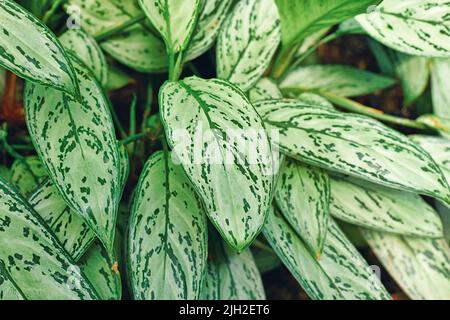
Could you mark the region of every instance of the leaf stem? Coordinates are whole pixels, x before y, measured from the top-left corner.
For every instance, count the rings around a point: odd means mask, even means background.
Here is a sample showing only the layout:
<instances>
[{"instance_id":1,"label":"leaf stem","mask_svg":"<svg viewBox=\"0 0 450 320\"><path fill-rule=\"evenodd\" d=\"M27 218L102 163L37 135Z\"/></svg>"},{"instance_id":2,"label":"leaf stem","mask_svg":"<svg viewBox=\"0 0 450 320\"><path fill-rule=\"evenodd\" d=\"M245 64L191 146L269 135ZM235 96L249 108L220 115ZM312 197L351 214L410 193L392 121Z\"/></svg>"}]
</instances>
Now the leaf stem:
<instances>
[{"instance_id":1,"label":"leaf stem","mask_svg":"<svg viewBox=\"0 0 450 320\"><path fill-rule=\"evenodd\" d=\"M278 79L283 76L284 72L285 73L293 59L294 59L296 51L297 51L298 45L296 45L289 48L290 47L281 47L281 50L274 64L273 69L271 74L273 79L277 80Z\"/></svg>"},{"instance_id":2,"label":"leaf stem","mask_svg":"<svg viewBox=\"0 0 450 320\"><path fill-rule=\"evenodd\" d=\"M252 244L254 247L260 250L272 253L274 253L274 250L270 247L262 242L263 241L258 240L254 240Z\"/></svg>"},{"instance_id":3,"label":"leaf stem","mask_svg":"<svg viewBox=\"0 0 450 320\"><path fill-rule=\"evenodd\" d=\"M127 136L126 132L123 127L113 106L110 103L110 109L111 115L116 126L119 131L120 135L122 139L125 139Z\"/></svg>"},{"instance_id":4,"label":"leaf stem","mask_svg":"<svg viewBox=\"0 0 450 320\"><path fill-rule=\"evenodd\" d=\"M133 135L132 135L124 139L120 140L120 143L124 145L126 145L134 142L145 138L148 136L149 132L148 131L137 134Z\"/></svg>"},{"instance_id":5,"label":"leaf stem","mask_svg":"<svg viewBox=\"0 0 450 320\"><path fill-rule=\"evenodd\" d=\"M42 20L44 24L48 24L49 21L51 17L52 17L62 4L63 4L68 0L55 0L49 10L47 11L42 19Z\"/></svg>"},{"instance_id":6,"label":"leaf stem","mask_svg":"<svg viewBox=\"0 0 450 320\"><path fill-rule=\"evenodd\" d=\"M144 13L141 13L136 16L125 22L117 25L108 29L106 29L95 35L94 34L94 38L97 42L101 42L125 30L131 26L138 23L142 22L146 17Z\"/></svg>"}]
</instances>

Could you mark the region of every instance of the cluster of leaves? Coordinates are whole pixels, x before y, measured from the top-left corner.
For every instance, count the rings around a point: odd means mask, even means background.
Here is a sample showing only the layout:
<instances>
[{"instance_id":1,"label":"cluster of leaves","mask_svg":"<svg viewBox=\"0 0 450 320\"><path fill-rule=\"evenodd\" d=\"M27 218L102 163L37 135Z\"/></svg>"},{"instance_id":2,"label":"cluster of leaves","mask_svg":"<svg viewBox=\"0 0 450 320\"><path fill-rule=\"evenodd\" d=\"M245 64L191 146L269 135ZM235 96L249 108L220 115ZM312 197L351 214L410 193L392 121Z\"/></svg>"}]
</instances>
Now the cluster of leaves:
<instances>
[{"instance_id":1,"label":"cluster of leaves","mask_svg":"<svg viewBox=\"0 0 450 320\"><path fill-rule=\"evenodd\" d=\"M0 190L0 299L120 299L125 291L133 299L265 299L261 274L282 262L312 299L391 299L389 292L340 228L343 223L356 226L381 262L409 297L416 299L450 299L450 250L443 234L449 225L450 183L450 87L447 80L450 74L450 6L447 0L239 0L66 0L38 0L24 1L0 0L0 63L10 78L14 74L24 79L23 100L28 135L18 136L4 123L0 136L5 165L14 160L11 168L1 167ZM380 75L347 66L311 63L312 55L320 45L349 34L364 34L378 64ZM404 93L404 106L415 109L419 117L417 121L386 114L350 99L392 87L398 80ZM106 94L127 85L132 74L146 85L143 107L134 99L129 109L129 124L127 128ZM246 154L228 137L231 132L242 132L238 138L255 147L252 155ZM206 159L213 149L221 156L233 154L235 161L197 161L197 150ZM199 129L215 133L199 145L196 139ZM11 91L1 70L0 90ZM187 133L183 147L178 146L179 132ZM138 180L133 176L145 161ZM253 130L257 136L244 134Z\"/></svg>"}]
</instances>

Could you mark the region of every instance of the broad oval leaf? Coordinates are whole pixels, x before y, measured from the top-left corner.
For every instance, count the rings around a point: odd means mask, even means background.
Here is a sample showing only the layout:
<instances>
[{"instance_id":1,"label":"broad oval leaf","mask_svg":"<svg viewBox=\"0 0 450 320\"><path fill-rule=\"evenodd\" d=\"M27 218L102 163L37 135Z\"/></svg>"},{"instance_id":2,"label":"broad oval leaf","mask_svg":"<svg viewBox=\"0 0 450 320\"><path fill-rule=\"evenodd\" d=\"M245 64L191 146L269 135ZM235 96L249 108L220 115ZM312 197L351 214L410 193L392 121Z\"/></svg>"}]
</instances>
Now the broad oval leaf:
<instances>
[{"instance_id":1,"label":"broad oval leaf","mask_svg":"<svg viewBox=\"0 0 450 320\"><path fill-rule=\"evenodd\" d=\"M216 53L217 74L219 78L228 80L236 85L245 91L253 87L269 66L271 60L280 42L280 23L277 9L273 0L244 0L238 2L229 16L224 23L219 34Z\"/></svg>"},{"instance_id":2,"label":"broad oval leaf","mask_svg":"<svg viewBox=\"0 0 450 320\"><path fill-rule=\"evenodd\" d=\"M88 70L75 58L74 64L80 84L82 99L80 103L63 93L47 87L33 85L28 83L25 90L25 109L28 128L35 147L56 186L65 200L84 220L98 236L110 253L112 252L115 224L120 193L120 172L119 156L114 129L109 110L109 104L103 93L102 89Z\"/></svg>"},{"instance_id":3,"label":"broad oval leaf","mask_svg":"<svg viewBox=\"0 0 450 320\"><path fill-rule=\"evenodd\" d=\"M10 176L10 180L13 185L20 191L22 195L26 197L38 187L45 179L48 175L47 172L39 158L34 156L31 156L20 159L15 160L11 168Z\"/></svg>"},{"instance_id":4,"label":"broad oval leaf","mask_svg":"<svg viewBox=\"0 0 450 320\"><path fill-rule=\"evenodd\" d=\"M176 53L184 50L188 45L198 20L198 16L202 8L202 0L185 0L181 1L177 0L139 0L139 3L145 13L154 26L160 33L166 44L169 51Z\"/></svg>"},{"instance_id":5,"label":"broad oval leaf","mask_svg":"<svg viewBox=\"0 0 450 320\"><path fill-rule=\"evenodd\" d=\"M61 300L70 299L97 299L98 295L67 253L38 215L13 189L0 179L0 264L22 294L24 299L36 300L41 299L57 299Z\"/></svg>"},{"instance_id":6,"label":"broad oval leaf","mask_svg":"<svg viewBox=\"0 0 450 320\"><path fill-rule=\"evenodd\" d=\"M271 212L263 230L265 237L283 262L309 296L313 300L362 299L390 299L389 294L371 269L346 237L332 220L329 224L328 231L322 256L319 260L309 251L300 238L279 212Z\"/></svg>"},{"instance_id":7,"label":"broad oval leaf","mask_svg":"<svg viewBox=\"0 0 450 320\"><path fill-rule=\"evenodd\" d=\"M250 249L238 254L218 237L214 237L210 243L210 251L206 270L201 299L208 300L265 300L265 294L261 276L257 267Z\"/></svg>"},{"instance_id":8,"label":"broad oval leaf","mask_svg":"<svg viewBox=\"0 0 450 320\"><path fill-rule=\"evenodd\" d=\"M2 0L0 3L0 18L1 22L0 31L0 65L23 78L32 82L47 85L66 92L71 95L77 97L79 96L79 89L75 72L70 61L63 48L53 33L41 22L35 17L13 1L9 0Z\"/></svg>"},{"instance_id":9,"label":"broad oval leaf","mask_svg":"<svg viewBox=\"0 0 450 320\"><path fill-rule=\"evenodd\" d=\"M207 252L207 229L206 218L200 201L181 167L173 163L170 158L170 154L166 152L158 152L150 157L142 173L134 196L131 216L129 224L128 247L128 268L131 287L134 298L139 300L156 299L198 299L200 295L203 276L206 266Z\"/></svg>"},{"instance_id":10,"label":"broad oval leaf","mask_svg":"<svg viewBox=\"0 0 450 320\"><path fill-rule=\"evenodd\" d=\"M369 35L389 47L402 52L414 55L434 57L450 57L450 34L448 31L450 27L450 23L448 16L450 13L450 7L447 0L411 0L407 1L389 0L384 0L378 7L370 12L356 16L357 20Z\"/></svg>"},{"instance_id":11,"label":"broad oval leaf","mask_svg":"<svg viewBox=\"0 0 450 320\"><path fill-rule=\"evenodd\" d=\"M280 83L280 88L283 92L296 94L309 91L316 92L327 92L346 97L352 97L366 95L389 87L395 84L395 80L369 72L347 66L339 65L315 65L311 66L299 67L287 73L287 74Z\"/></svg>"},{"instance_id":12,"label":"broad oval leaf","mask_svg":"<svg viewBox=\"0 0 450 320\"><path fill-rule=\"evenodd\" d=\"M443 230L442 223L436 211L419 196L412 193L399 191L371 184L366 181L360 183L364 186L360 186L344 180L338 179L331 179L331 197L330 212L332 216L349 223L380 231L412 236L439 238L443 236Z\"/></svg>"},{"instance_id":13,"label":"broad oval leaf","mask_svg":"<svg viewBox=\"0 0 450 320\"><path fill-rule=\"evenodd\" d=\"M96 41L82 29L78 28L79 29L70 29L60 36L59 40L64 47L78 57L93 73L98 81L104 86L108 80L108 66L104 55Z\"/></svg>"},{"instance_id":14,"label":"broad oval leaf","mask_svg":"<svg viewBox=\"0 0 450 320\"><path fill-rule=\"evenodd\" d=\"M262 78L257 82L253 88L249 90L248 95L251 102L253 103L257 101L263 100L278 99L282 99L283 97L282 93L275 82L268 78Z\"/></svg>"},{"instance_id":15,"label":"broad oval leaf","mask_svg":"<svg viewBox=\"0 0 450 320\"><path fill-rule=\"evenodd\" d=\"M378 258L390 274L409 297L413 299L422 300L446 300L450 299L450 249L444 239L427 239L404 237L386 233L382 233L374 231L363 230L364 237Z\"/></svg>"},{"instance_id":16,"label":"broad oval leaf","mask_svg":"<svg viewBox=\"0 0 450 320\"><path fill-rule=\"evenodd\" d=\"M292 227L303 240L309 249L318 256L320 256L325 242L326 233L328 228L330 196L330 180L328 174L322 169L305 165L293 160L287 160L285 165L281 171L278 180L275 196L276 201L281 211Z\"/></svg>"},{"instance_id":17,"label":"broad oval leaf","mask_svg":"<svg viewBox=\"0 0 450 320\"><path fill-rule=\"evenodd\" d=\"M431 87L432 93L433 111L437 116L446 118L450 118L450 85L448 81L450 74L450 59L434 59L432 62L432 68L431 75L432 83Z\"/></svg>"},{"instance_id":18,"label":"broad oval leaf","mask_svg":"<svg viewBox=\"0 0 450 320\"><path fill-rule=\"evenodd\" d=\"M254 108L242 92L227 81L215 79L205 80L196 77L192 77L181 81L166 83L160 91L159 102L162 112L162 117L169 143L204 202L210 219L227 242L239 252L250 245L261 229L270 205L273 186L273 161L271 147L262 120Z\"/></svg>"},{"instance_id":19,"label":"broad oval leaf","mask_svg":"<svg viewBox=\"0 0 450 320\"><path fill-rule=\"evenodd\" d=\"M255 106L265 122L267 128L280 130L279 141L275 141L281 151L294 158L307 163L367 180L396 189L415 192L440 199L450 204L450 188L441 170L431 156L420 147L405 136L375 120L364 116L347 113L342 113L335 110L294 100L270 100L262 102L257 102Z\"/></svg>"}]
</instances>

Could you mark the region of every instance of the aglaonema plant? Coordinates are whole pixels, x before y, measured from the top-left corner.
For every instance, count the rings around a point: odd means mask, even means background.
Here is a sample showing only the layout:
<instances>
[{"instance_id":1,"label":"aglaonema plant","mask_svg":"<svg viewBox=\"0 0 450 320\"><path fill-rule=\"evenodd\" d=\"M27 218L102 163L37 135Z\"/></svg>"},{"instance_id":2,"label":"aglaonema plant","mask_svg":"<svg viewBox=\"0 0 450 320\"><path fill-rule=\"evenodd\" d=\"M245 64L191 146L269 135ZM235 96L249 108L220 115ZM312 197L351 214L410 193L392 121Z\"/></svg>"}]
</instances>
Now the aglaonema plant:
<instances>
[{"instance_id":1,"label":"aglaonema plant","mask_svg":"<svg viewBox=\"0 0 450 320\"><path fill-rule=\"evenodd\" d=\"M387 272L410 299L450 299L450 250L448 245L450 222L450 87L447 80L450 75L450 5L445 0L322 0L140 0L134 1L54 0L24 1L0 0L0 95L2 99L0 141L0 299L266 299L262 274L283 264L311 299L392 299L376 271ZM349 41L351 34L363 38L376 67L367 71L353 66L321 63L316 50L334 40ZM397 85L403 93L403 106L417 117L403 117L361 104L361 98ZM371 267L359 250L361 239L383 266ZM358 237L343 231L343 227L358 231Z\"/></svg>"}]
</instances>

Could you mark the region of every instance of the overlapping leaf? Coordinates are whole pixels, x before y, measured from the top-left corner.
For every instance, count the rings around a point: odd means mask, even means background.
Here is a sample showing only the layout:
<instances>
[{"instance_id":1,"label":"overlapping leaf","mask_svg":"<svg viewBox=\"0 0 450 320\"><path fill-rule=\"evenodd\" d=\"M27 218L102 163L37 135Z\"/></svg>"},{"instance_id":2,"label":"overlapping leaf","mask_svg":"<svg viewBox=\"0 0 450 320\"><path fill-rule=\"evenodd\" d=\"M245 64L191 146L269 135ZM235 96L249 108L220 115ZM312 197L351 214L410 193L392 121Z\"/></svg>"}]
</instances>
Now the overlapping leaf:
<instances>
[{"instance_id":1,"label":"overlapping leaf","mask_svg":"<svg viewBox=\"0 0 450 320\"><path fill-rule=\"evenodd\" d=\"M289 270L311 298L317 300L354 299L390 299L389 295L379 280L357 251L333 221L330 221L329 227L322 256L319 261L310 252L296 233L278 212L270 213L263 231L264 235Z\"/></svg>"},{"instance_id":2,"label":"overlapping leaf","mask_svg":"<svg viewBox=\"0 0 450 320\"><path fill-rule=\"evenodd\" d=\"M432 83L432 92L433 110L436 115L442 117L446 118L450 118L450 85L448 81L450 74L450 59L434 59L432 62L432 71L431 75Z\"/></svg>"},{"instance_id":3,"label":"overlapping leaf","mask_svg":"<svg viewBox=\"0 0 450 320\"><path fill-rule=\"evenodd\" d=\"M277 99L282 99L283 97L282 93L275 82L268 78L262 78L257 82L253 88L249 90L248 94L249 98L252 103L262 100Z\"/></svg>"},{"instance_id":4,"label":"overlapping leaf","mask_svg":"<svg viewBox=\"0 0 450 320\"><path fill-rule=\"evenodd\" d=\"M15 285L13 281L9 276L9 275L3 268L1 264L0 265L0 301L7 300L22 300L25 298L24 297L17 287Z\"/></svg>"},{"instance_id":5,"label":"overlapping leaf","mask_svg":"<svg viewBox=\"0 0 450 320\"><path fill-rule=\"evenodd\" d=\"M27 83L25 95L25 107L28 128L36 149L56 186L65 200L84 220L99 237L109 252L112 252L112 248L117 209L120 193L120 174L119 155L112 122L109 111L109 104L97 82L84 66L79 61L73 60L80 84L82 96L82 103L77 102L68 95L50 88Z\"/></svg>"},{"instance_id":6,"label":"overlapping leaf","mask_svg":"<svg viewBox=\"0 0 450 320\"><path fill-rule=\"evenodd\" d=\"M34 156L32 156L21 159L15 160L11 168L11 173L10 180L13 185L21 192L23 196L27 196L39 186L39 184L43 182L47 176L47 172L39 158Z\"/></svg>"},{"instance_id":7,"label":"overlapping leaf","mask_svg":"<svg viewBox=\"0 0 450 320\"><path fill-rule=\"evenodd\" d=\"M369 34L378 41L396 50L406 53L414 55L434 57L450 57L450 20L447 18L450 13L450 7L447 0L412 0L406 1L388 0L384 0L377 8L369 12L356 17L357 20L365 30Z\"/></svg>"},{"instance_id":8,"label":"overlapping leaf","mask_svg":"<svg viewBox=\"0 0 450 320\"><path fill-rule=\"evenodd\" d=\"M217 79L207 80L193 77L177 82L167 82L160 91L160 106L168 140L206 206L207 213L218 230L227 242L238 251L245 249L253 240L261 229L270 205L273 186L273 162L270 144L262 120L252 105L240 90L226 81Z\"/></svg>"},{"instance_id":9,"label":"overlapping leaf","mask_svg":"<svg viewBox=\"0 0 450 320\"><path fill-rule=\"evenodd\" d=\"M167 152L158 152L150 157L141 175L133 201L132 213L129 224L128 253L128 264L129 276L134 299L196 299L200 297L203 275L206 267L207 251L207 229L206 218L201 203L183 170L181 166L174 164Z\"/></svg>"},{"instance_id":10,"label":"overlapping leaf","mask_svg":"<svg viewBox=\"0 0 450 320\"><path fill-rule=\"evenodd\" d=\"M237 85L241 90L246 91L251 88L259 79L268 67L273 56L280 42L280 25L277 8L273 0L245 0L239 2L234 8L224 23L219 34L217 46L217 74L219 78L225 79Z\"/></svg>"},{"instance_id":11,"label":"overlapping leaf","mask_svg":"<svg viewBox=\"0 0 450 320\"><path fill-rule=\"evenodd\" d=\"M44 84L64 91L74 96L79 96L79 91L76 75L70 61L61 45L54 34L41 22L35 17L13 1L9 0L2 0L0 3L0 18L1 22L0 29L0 65L23 78L35 83Z\"/></svg>"},{"instance_id":12,"label":"overlapping leaf","mask_svg":"<svg viewBox=\"0 0 450 320\"><path fill-rule=\"evenodd\" d=\"M397 189L416 192L438 198L450 204L450 189L440 168L429 154L406 137L375 120L367 117L354 114L345 114L331 109L294 100L277 101L256 102L255 106L265 122L267 128L280 130L279 141L273 141L279 146L281 151L292 157L310 164L362 178L380 184Z\"/></svg>"}]
</instances>

